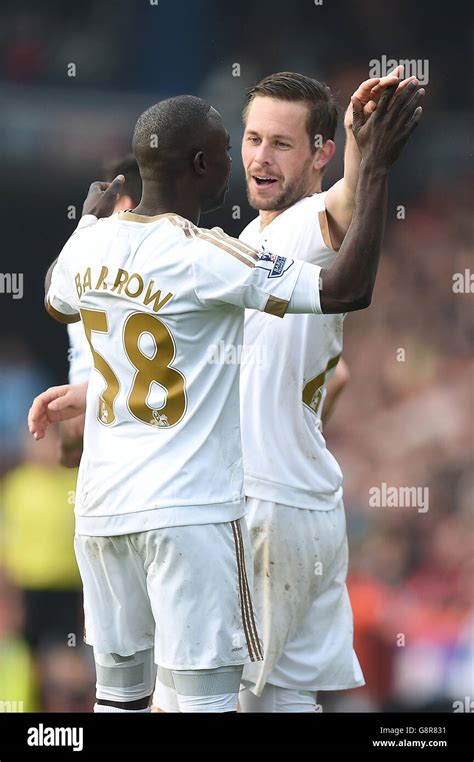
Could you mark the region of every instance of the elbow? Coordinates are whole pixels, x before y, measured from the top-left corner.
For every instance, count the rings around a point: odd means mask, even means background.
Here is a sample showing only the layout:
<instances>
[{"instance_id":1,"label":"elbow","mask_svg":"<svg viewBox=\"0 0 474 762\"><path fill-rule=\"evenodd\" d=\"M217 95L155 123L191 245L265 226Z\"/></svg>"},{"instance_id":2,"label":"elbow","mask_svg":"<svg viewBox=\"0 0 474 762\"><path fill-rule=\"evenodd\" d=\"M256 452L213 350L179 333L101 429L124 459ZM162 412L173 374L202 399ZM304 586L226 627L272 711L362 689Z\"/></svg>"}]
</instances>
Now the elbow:
<instances>
[{"instance_id":1,"label":"elbow","mask_svg":"<svg viewBox=\"0 0 474 762\"><path fill-rule=\"evenodd\" d=\"M371 305L373 289L373 286L366 286L362 289L358 289L357 292L353 291L346 300L345 312L357 311L365 309Z\"/></svg>"},{"instance_id":2,"label":"elbow","mask_svg":"<svg viewBox=\"0 0 474 762\"><path fill-rule=\"evenodd\" d=\"M368 308L371 304L371 294L368 294L355 298L351 300L345 310L346 312L357 311L363 310Z\"/></svg>"},{"instance_id":3,"label":"elbow","mask_svg":"<svg viewBox=\"0 0 474 762\"><path fill-rule=\"evenodd\" d=\"M356 296L348 295L344 297L331 298L326 295L322 295L321 300L321 307L323 314L343 314L355 311L359 311L365 309L371 305L371 294L368 295Z\"/></svg>"},{"instance_id":4,"label":"elbow","mask_svg":"<svg viewBox=\"0 0 474 762\"><path fill-rule=\"evenodd\" d=\"M320 298L321 308L323 313L344 313L362 310L370 306L372 297L374 282L351 283L349 274L345 274L343 279L339 273L337 279L331 270L322 272L320 291Z\"/></svg>"}]
</instances>

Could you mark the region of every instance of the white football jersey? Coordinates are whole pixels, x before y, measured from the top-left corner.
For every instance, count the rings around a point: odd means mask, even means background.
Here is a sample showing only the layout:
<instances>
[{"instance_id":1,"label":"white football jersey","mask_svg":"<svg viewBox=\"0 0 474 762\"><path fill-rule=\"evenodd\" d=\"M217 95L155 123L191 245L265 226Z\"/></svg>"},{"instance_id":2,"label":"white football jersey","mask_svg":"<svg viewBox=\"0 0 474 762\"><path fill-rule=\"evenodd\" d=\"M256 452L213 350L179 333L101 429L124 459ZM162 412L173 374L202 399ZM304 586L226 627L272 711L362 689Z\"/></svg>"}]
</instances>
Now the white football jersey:
<instances>
[{"instance_id":1,"label":"white football jersey","mask_svg":"<svg viewBox=\"0 0 474 762\"><path fill-rule=\"evenodd\" d=\"M68 375L70 384L78 384L88 381L93 363L93 358L81 321L74 323L67 324L67 329L69 341L69 373Z\"/></svg>"},{"instance_id":2,"label":"white football jersey","mask_svg":"<svg viewBox=\"0 0 474 762\"><path fill-rule=\"evenodd\" d=\"M327 448L321 429L321 411L325 394L325 383L332 374L342 351L343 315L288 315L283 322L276 320L271 316L248 310L245 317L244 348L241 375L241 420L246 496L302 508L328 510L337 507L342 495L342 475L339 465ZM260 232L260 218L254 219L240 235L240 239L263 254L288 256L330 268L337 253L325 244L321 227L327 226L325 211L325 193L319 193L301 200L280 214Z\"/></svg>"},{"instance_id":3,"label":"white football jersey","mask_svg":"<svg viewBox=\"0 0 474 762\"><path fill-rule=\"evenodd\" d=\"M78 228L64 247L54 268L48 298L51 314L67 323L80 318L95 362L88 388L83 457L80 464L75 508L77 534L116 535L169 526L232 521L244 515L242 458L239 418L239 350L243 341L244 308L248 307L282 316L286 310L320 312L319 285L320 267L282 257L260 261L255 251L217 229L203 230L174 213L148 217L126 212ZM222 356L221 347L235 349L235 357Z\"/></svg>"}]
</instances>

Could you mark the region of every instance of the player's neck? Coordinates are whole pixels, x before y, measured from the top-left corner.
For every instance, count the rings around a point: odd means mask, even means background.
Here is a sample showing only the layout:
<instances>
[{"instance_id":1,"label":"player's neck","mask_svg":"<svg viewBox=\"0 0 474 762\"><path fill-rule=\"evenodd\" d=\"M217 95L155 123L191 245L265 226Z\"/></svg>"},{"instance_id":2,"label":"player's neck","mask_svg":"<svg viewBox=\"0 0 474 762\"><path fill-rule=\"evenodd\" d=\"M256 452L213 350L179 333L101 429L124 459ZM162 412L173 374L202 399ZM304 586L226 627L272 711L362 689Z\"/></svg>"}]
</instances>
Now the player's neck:
<instances>
[{"instance_id":1,"label":"player's neck","mask_svg":"<svg viewBox=\"0 0 474 762\"><path fill-rule=\"evenodd\" d=\"M141 201L133 211L136 214L147 216L154 216L162 214L176 214L196 224L200 223L199 222L201 211L199 203L196 199L184 198L182 194L178 196L172 194L161 192L158 188L154 187L150 189L144 187Z\"/></svg>"}]
</instances>

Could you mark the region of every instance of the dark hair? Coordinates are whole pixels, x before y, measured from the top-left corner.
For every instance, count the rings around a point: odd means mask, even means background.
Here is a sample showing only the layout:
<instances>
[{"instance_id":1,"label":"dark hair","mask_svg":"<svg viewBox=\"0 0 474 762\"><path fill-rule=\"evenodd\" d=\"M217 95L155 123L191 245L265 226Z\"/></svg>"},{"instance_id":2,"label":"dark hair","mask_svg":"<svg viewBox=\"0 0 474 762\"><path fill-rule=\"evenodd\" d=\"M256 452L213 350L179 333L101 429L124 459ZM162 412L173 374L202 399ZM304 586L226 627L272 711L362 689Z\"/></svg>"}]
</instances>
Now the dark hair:
<instances>
[{"instance_id":1,"label":"dark hair","mask_svg":"<svg viewBox=\"0 0 474 762\"><path fill-rule=\"evenodd\" d=\"M321 135L323 141L334 138L338 117L337 105L329 88L326 84L300 74L292 72L280 72L268 76L263 79L247 93L245 106L243 110L243 119L245 124L250 105L256 96L265 96L287 101L302 101L308 104L309 112L306 126L312 149L316 150L315 135Z\"/></svg>"},{"instance_id":2,"label":"dark hair","mask_svg":"<svg viewBox=\"0 0 474 762\"><path fill-rule=\"evenodd\" d=\"M135 206L139 204L142 193L142 183L137 162L133 154L128 154L122 157L114 159L108 162L105 166L105 178L109 183L119 174L125 175L125 181L120 191L120 196L130 196Z\"/></svg>"},{"instance_id":3,"label":"dark hair","mask_svg":"<svg viewBox=\"0 0 474 762\"><path fill-rule=\"evenodd\" d=\"M180 166L193 152L202 149L200 142L208 124L210 105L202 99L191 95L182 95L163 100L153 105L141 114L136 123L133 138L133 150L140 169L142 179L152 168L159 169L161 175L166 177L174 175Z\"/></svg>"}]
</instances>

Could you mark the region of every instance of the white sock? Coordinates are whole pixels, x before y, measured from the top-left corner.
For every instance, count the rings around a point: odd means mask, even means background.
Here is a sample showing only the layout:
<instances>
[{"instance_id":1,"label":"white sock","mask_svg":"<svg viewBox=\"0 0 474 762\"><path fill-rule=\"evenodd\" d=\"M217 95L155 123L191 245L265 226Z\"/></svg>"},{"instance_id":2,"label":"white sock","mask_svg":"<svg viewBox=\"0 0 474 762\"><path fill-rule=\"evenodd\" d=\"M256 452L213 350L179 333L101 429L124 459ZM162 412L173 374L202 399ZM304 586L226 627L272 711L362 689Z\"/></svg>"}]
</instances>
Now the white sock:
<instances>
[{"instance_id":1,"label":"white sock","mask_svg":"<svg viewBox=\"0 0 474 762\"><path fill-rule=\"evenodd\" d=\"M93 709L94 713L135 713L133 714L142 713L150 713L151 709L150 706L144 709L138 710L129 710L116 707L108 705L99 704L95 703Z\"/></svg>"}]
</instances>

